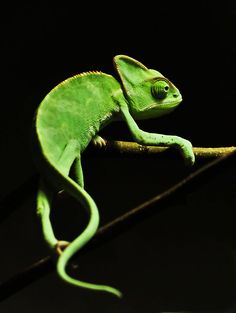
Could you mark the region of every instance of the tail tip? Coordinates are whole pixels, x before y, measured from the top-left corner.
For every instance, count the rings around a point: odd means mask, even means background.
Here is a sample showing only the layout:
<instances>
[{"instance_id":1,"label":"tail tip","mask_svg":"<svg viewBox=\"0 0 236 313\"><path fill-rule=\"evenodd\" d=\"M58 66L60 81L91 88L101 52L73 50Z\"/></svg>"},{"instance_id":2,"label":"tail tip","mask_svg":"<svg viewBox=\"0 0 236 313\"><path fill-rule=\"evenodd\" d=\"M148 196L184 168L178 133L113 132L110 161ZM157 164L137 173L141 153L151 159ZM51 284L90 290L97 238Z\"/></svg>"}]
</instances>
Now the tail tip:
<instances>
[{"instance_id":1,"label":"tail tip","mask_svg":"<svg viewBox=\"0 0 236 313\"><path fill-rule=\"evenodd\" d=\"M123 297L122 291L121 293L119 290L116 290L116 294L115 294L117 298L122 299Z\"/></svg>"},{"instance_id":2,"label":"tail tip","mask_svg":"<svg viewBox=\"0 0 236 313\"><path fill-rule=\"evenodd\" d=\"M115 288L109 287L105 289L104 290L104 291L109 293L120 299L124 297L123 296L122 292Z\"/></svg>"}]
</instances>

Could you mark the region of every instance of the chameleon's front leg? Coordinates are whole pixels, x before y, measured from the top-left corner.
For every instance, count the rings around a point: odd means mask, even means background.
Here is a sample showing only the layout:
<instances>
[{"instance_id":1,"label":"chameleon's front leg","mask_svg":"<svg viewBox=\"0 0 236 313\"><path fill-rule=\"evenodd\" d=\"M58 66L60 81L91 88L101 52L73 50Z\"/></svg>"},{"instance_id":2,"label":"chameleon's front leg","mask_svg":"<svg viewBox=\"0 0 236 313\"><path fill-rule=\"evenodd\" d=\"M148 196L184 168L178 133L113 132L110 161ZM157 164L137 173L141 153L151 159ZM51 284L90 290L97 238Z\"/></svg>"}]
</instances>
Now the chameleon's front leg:
<instances>
[{"instance_id":1,"label":"chameleon's front leg","mask_svg":"<svg viewBox=\"0 0 236 313\"><path fill-rule=\"evenodd\" d=\"M122 105L121 110L124 119L127 123L133 137L135 141L141 144L148 145L157 145L176 146L180 151L184 158L186 163L192 165L193 165L195 161L195 157L192 149L192 145L191 142L181 137L177 136L159 134L146 132L140 129L133 118L130 113L127 105Z\"/></svg>"}]
</instances>

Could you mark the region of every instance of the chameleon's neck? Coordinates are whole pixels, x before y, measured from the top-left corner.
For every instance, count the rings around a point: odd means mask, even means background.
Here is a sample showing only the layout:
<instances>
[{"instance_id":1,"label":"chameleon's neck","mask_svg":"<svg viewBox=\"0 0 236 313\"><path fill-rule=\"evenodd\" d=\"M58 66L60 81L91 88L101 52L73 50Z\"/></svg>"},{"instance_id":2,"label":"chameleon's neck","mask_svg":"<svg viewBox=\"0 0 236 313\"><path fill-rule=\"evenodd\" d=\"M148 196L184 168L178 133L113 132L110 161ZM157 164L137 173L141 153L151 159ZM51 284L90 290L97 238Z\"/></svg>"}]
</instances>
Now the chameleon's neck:
<instances>
[{"instance_id":1,"label":"chameleon's neck","mask_svg":"<svg viewBox=\"0 0 236 313\"><path fill-rule=\"evenodd\" d=\"M129 106L127 99L126 99L123 91L122 88L120 88L116 90L112 93L112 98L115 103L117 104L119 108L121 109L121 107L125 105L126 107L127 105ZM119 114L115 114L113 118L114 121L118 121L122 120L122 117L120 113L120 111L119 109Z\"/></svg>"}]
</instances>

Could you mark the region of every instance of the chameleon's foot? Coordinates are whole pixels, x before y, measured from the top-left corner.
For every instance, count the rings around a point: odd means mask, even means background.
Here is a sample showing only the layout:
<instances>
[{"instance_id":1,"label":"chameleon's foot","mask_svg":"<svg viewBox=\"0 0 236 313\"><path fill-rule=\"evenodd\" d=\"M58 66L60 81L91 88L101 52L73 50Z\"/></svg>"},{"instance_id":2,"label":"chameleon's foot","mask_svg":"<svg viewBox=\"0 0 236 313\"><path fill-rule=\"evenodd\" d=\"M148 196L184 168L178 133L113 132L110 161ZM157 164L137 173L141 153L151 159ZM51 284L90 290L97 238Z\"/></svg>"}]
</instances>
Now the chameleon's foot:
<instances>
[{"instance_id":1,"label":"chameleon's foot","mask_svg":"<svg viewBox=\"0 0 236 313\"><path fill-rule=\"evenodd\" d=\"M185 162L186 165L191 166L194 164L195 160L195 155L194 155L191 142L183 138L175 136L175 141L180 151L184 158Z\"/></svg>"},{"instance_id":2,"label":"chameleon's foot","mask_svg":"<svg viewBox=\"0 0 236 313\"><path fill-rule=\"evenodd\" d=\"M188 166L192 166L195 162L195 156L192 149L192 145L191 142L187 141L185 141L185 146L181 147L182 149L182 153L184 157L185 163Z\"/></svg>"},{"instance_id":3,"label":"chameleon's foot","mask_svg":"<svg viewBox=\"0 0 236 313\"><path fill-rule=\"evenodd\" d=\"M55 248L55 250L58 256L60 256L65 249L70 243L66 241L59 240L56 245Z\"/></svg>"},{"instance_id":4,"label":"chameleon's foot","mask_svg":"<svg viewBox=\"0 0 236 313\"><path fill-rule=\"evenodd\" d=\"M93 139L92 141L94 146L98 147L99 148L105 147L106 145L106 140L99 136L97 134Z\"/></svg>"}]
</instances>

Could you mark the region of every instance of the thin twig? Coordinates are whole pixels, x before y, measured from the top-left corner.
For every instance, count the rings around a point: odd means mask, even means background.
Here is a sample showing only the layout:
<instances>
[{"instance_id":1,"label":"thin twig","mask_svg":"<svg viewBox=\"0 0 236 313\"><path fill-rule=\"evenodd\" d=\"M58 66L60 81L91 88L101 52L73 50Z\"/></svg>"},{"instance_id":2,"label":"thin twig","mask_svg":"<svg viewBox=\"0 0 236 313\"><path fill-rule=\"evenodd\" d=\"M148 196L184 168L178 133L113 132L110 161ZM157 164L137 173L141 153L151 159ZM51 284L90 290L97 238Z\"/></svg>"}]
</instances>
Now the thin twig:
<instances>
[{"instance_id":1,"label":"thin twig","mask_svg":"<svg viewBox=\"0 0 236 313\"><path fill-rule=\"evenodd\" d=\"M155 204L159 204L165 200L170 198L171 196L176 195L177 192L183 189L183 187L192 181L197 177L219 164L228 159L232 155L236 155L236 150L229 153L208 163L197 170L190 174L185 178L168 189L154 197L139 205L133 209L122 215L99 229L96 235L97 237L109 231L114 228L116 228L124 223L126 223L144 213L150 207Z\"/></svg>"},{"instance_id":2,"label":"thin twig","mask_svg":"<svg viewBox=\"0 0 236 313\"><path fill-rule=\"evenodd\" d=\"M158 210L160 210L163 205L165 206L169 204L179 193L184 191L184 187L188 186L189 188L190 183L196 181L196 178L209 178L209 173L211 169L215 169L219 170L219 166L223 164L223 161L232 160L232 156L236 155L235 151L222 156L224 157L213 160L191 174L186 178L162 193L138 206L132 210L122 215L99 229L93 239L82 249L77 254L81 255L87 251L90 250L96 246L100 245L108 239L109 240L126 229L130 229L130 226L135 225L140 218L148 215L157 211L157 208L152 206L158 204ZM38 279L53 271L54 267L52 257L48 256L43 258L21 272L4 282L0 284L0 299L1 301L9 297Z\"/></svg>"}]
</instances>

